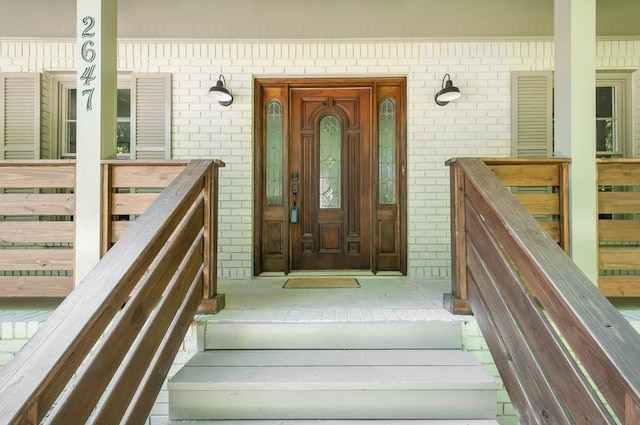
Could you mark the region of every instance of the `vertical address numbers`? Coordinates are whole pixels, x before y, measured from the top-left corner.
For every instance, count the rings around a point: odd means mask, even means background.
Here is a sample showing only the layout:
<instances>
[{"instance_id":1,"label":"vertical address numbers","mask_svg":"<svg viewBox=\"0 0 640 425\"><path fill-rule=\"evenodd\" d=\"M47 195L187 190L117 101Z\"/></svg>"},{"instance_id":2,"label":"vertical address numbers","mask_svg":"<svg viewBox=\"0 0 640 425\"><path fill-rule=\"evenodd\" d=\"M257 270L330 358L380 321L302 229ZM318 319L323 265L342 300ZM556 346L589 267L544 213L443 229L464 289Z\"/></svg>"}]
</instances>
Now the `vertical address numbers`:
<instances>
[{"instance_id":1,"label":"vertical address numbers","mask_svg":"<svg viewBox=\"0 0 640 425\"><path fill-rule=\"evenodd\" d=\"M86 98L86 111L92 110L92 99L95 88L93 87L93 82L96 78L94 75L96 65L91 63L96 59L96 52L94 48L95 44L92 38L96 35L92 30L95 24L95 17L87 16L82 19L82 22L84 28L81 35L82 39L89 39L83 42L80 53L81 59L86 65L80 78L79 78L83 85L82 96Z\"/></svg>"}]
</instances>

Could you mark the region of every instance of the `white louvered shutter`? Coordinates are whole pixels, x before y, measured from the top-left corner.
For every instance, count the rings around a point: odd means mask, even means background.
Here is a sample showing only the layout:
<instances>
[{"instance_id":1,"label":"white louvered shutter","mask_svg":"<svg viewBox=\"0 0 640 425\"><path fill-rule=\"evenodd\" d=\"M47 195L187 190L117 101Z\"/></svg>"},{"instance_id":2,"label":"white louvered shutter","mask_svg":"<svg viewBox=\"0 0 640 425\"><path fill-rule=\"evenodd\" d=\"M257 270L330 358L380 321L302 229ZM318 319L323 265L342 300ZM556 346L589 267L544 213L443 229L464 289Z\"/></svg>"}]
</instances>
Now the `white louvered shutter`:
<instances>
[{"instance_id":1,"label":"white louvered shutter","mask_svg":"<svg viewBox=\"0 0 640 425\"><path fill-rule=\"evenodd\" d=\"M511 81L512 117L512 157L553 157L553 73L549 71L541 71L539 72L513 72Z\"/></svg>"},{"instance_id":2,"label":"white louvered shutter","mask_svg":"<svg viewBox=\"0 0 640 425\"><path fill-rule=\"evenodd\" d=\"M53 136L53 130L52 119L55 107L53 103L53 83L52 74L48 72L44 72L42 75L41 90L41 130L40 153L40 159L50 159L55 158L55 153L57 150L52 146Z\"/></svg>"},{"instance_id":3,"label":"white louvered shutter","mask_svg":"<svg viewBox=\"0 0 640 425\"><path fill-rule=\"evenodd\" d=\"M146 74L134 73L131 77L132 120L131 137L131 159L169 159L171 155L171 73L150 73Z\"/></svg>"},{"instance_id":4,"label":"white louvered shutter","mask_svg":"<svg viewBox=\"0 0 640 425\"><path fill-rule=\"evenodd\" d=\"M0 73L0 159L40 159L40 73Z\"/></svg>"}]
</instances>

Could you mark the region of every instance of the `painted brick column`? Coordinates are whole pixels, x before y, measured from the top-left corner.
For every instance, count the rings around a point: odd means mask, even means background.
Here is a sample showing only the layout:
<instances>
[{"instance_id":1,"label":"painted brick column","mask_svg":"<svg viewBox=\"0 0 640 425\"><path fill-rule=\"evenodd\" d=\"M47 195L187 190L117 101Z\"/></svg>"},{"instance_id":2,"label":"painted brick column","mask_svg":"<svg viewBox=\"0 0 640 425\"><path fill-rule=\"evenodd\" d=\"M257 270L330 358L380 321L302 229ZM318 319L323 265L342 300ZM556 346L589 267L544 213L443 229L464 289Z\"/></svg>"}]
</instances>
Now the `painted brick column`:
<instances>
[{"instance_id":1,"label":"painted brick column","mask_svg":"<svg viewBox=\"0 0 640 425\"><path fill-rule=\"evenodd\" d=\"M596 28L596 0L555 0L554 19L554 29L555 49L554 53L555 71L555 94L554 98L555 120L554 148L556 157L572 158L569 177L570 191L569 197L571 223L570 230L572 259L595 284L598 276L597 253L597 224L595 142L596 138L595 115L595 94Z\"/></svg>"},{"instance_id":2,"label":"painted brick column","mask_svg":"<svg viewBox=\"0 0 640 425\"><path fill-rule=\"evenodd\" d=\"M101 160L115 158L116 150L116 105L117 83L117 27L116 22L117 0L77 0L77 119L76 138L77 142L76 155L76 200L75 279L77 284L99 260L101 241Z\"/></svg>"}]
</instances>

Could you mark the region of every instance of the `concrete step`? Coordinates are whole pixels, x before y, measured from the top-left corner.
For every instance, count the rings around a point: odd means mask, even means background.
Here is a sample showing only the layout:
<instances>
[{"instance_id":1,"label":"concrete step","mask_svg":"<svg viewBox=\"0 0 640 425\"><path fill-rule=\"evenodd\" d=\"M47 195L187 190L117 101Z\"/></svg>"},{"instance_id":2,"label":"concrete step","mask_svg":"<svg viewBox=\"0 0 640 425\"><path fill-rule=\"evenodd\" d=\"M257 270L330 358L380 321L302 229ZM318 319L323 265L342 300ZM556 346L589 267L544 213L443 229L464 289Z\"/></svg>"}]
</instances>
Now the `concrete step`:
<instances>
[{"instance_id":1,"label":"concrete step","mask_svg":"<svg viewBox=\"0 0 640 425\"><path fill-rule=\"evenodd\" d=\"M305 322L282 323L248 322L241 323L235 322L201 322L199 331L201 350L256 349L461 349L461 333L459 321L428 320L424 321L374 322L337 322L323 323Z\"/></svg>"},{"instance_id":2,"label":"concrete step","mask_svg":"<svg viewBox=\"0 0 640 425\"><path fill-rule=\"evenodd\" d=\"M262 420L367 419L399 420L406 419L496 419L496 381L472 355L458 350L220 350L200 352L169 381L169 410L172 419Z\"/></svg>"}]
</instances>

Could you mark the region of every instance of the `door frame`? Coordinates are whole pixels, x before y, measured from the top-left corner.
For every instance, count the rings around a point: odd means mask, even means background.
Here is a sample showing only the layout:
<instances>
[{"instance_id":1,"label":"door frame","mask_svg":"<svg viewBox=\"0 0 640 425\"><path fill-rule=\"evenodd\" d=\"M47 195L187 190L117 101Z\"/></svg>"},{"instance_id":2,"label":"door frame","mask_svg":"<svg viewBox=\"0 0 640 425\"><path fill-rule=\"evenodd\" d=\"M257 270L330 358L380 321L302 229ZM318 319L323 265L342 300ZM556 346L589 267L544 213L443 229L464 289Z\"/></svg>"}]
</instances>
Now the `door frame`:
<instances>
[{"instance_id":1,"label":"door frame","mask_svg":"<svg viewBox=\"0 0 640 425\"><path fill-rule=\"evenodd\" d=\"M378 105L385 92L395 90L398 94L397 103L396 144L397 212L397 248L396 271L403 275L407 275L407 253L408 249L407 226L407 143L406 130L407 124L406 77L381 77L365 78L254 78L254 132L253 179L253 276L259 276L264 272L267 253L263 252L265 209L265 150L263 143L265 136L265 123L264 108L266 100L265 90L277 93L284 99L282 111L283 118L282 139L282 156L283 205L279 207L281 216L285 217L277 244L281 247L282 252L276 259L279 271L288 274L291 270L290 226L288 219L291 206L288 190L289 182L290 116L289 112L290 88L339 88L352 87L372 89L371 121L371 206L372 210L370 226L371 232L371 271L377 274L379 270L377 257L380 231L377 214L378 186Z\"/></svg>"}]
</instances>

